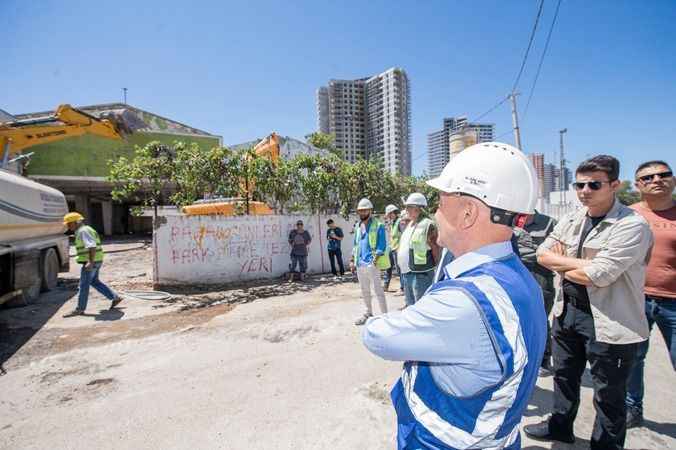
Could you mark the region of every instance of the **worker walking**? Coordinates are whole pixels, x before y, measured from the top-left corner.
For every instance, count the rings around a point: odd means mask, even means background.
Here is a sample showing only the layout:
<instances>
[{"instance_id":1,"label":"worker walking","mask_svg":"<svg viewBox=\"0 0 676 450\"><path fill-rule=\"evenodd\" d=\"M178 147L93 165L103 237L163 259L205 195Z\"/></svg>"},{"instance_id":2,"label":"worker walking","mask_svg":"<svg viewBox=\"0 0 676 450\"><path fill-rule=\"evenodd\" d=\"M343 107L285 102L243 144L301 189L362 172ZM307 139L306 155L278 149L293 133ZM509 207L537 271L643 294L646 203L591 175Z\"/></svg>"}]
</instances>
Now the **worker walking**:
<instances>
[{"instance_id":1,"label":"worker walking","mask_svg":"<svg viewBox=\"0 0 676 450\"><path fill-rule=\"evenodd\" d=\"M350 263L350 269L353 273L356 270L365 306L365 313L355 321L355 325L363 325L369 317L373 316L371 296L371 285L378 300L380 309L383 314L387 312L386 300L381 280L381 271L390 268L385 229L383 223L372 216L373 204L366 198L362 198L358 204L357 211L360 221L355 225L353 253Z\"/></svg>"},{"instance_id":2,"label":"worker walking","mask_svg":"<svg viewBox=\"0 0 676 450\"><path fill-rule=\"evenodd\" d=\"M437 242L437 231L434 222L426 215L424 210L427 206L427 201L422 193L411 193L405 202L406 212L410 221L401 236L398 247L397 260L403 281L406 305L412 305L419 299L432 284L434 277L434 270L440 255L440 248Z\"/></svg>"},{"instance_id":3,"label":"worker walking","mask_svg":"<svg viewBox=\"0 0 676 450\"><path fill-rule=\"evenodd\" d=\"M455 257L441 269L439 279L414 305L367 321L362 334L363 343L373 353L385 359L404 362L403 374L391 393L398 420L398 449L520 449L519 423L535 385L545 345L546 323L541 290L532 276L513 252L510 244L511 228L516 213L532 214L538 191L535 171L525 155L516 148L500 143L484 143L469 147L448 163L438 178L427 183L440 191L440 205L435 215L441 245Z\"/></svg>"},{"instance_id":4,"label":"worker walking","mask_svg":"<svg viewBox=\"0 0 676 450\"><path fill-rule=\"evenodd\" d=\"M384 278L384 290L388 292L393 272L396 268L400 279L400 289L403 294L403 283L401 277L401 273L398 267L397 260L397 251L401 235L403 228L399 216L399 208L392 204L385 207L385 216L387 220L388 230L390 267L385 271Z\"/></svg>"},{"instance_id":5,"label":"worker walking","mask_svg":"<svg viewBox=\"0 0 676 450\"><path fill-rule=\"evenodd\" d=\"M103 263L104 253L98 233L91 227L84 224L84 217L80 214L76 212L72 212L65 215L63 222L75 235L76 258L76 262L82 265L80 278L78 302L77 308L63 317L70 317L84 315L87 306L90 286L94 288L105 297L112 301L111 310L124 299L99 279L99 273Z\"/></svg>"}]
</instances>

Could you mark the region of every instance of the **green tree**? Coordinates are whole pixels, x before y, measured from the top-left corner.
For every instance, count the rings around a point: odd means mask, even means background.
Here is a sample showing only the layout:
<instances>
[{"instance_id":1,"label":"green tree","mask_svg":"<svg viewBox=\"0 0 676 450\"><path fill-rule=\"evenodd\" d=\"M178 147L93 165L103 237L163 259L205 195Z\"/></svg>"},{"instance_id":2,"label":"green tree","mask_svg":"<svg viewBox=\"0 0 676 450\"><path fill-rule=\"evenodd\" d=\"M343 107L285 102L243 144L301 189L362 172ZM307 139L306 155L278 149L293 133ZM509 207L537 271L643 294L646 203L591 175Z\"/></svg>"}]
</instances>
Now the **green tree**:
<instances>
[{"instance_id":1,"label":"green tree","mask_svg":"<svg viewBox=\"0 0 676 450\"><path fill-rule=\"evenodd\" d=\"M305 209L312 213L318 213L328 210L336 200L334 194L336 187L336 181L342 165L342 161L334 155L325 156L317 155L299 155L293 160L293 164L297 167L297 174L300 191L302 195Z\"/></svg>"},{"instance_id":2,"label":"green tree","mask_svg":"<svg viewBox=\"0 0 676 450\"><path fill-rule=\"evenodd\" d=\"M330 134L319 132L315 132L305 136L307 143L321 149L324 149L341 158L343 158L343 152L336 148L335 143L335 135L331 133Z\"/></svg>"},{"instance_id":3,"label":"green tree","mask_svg":"<svg viewBox=\"0 0 676 450\"><path fill-rule=\"evenodd\" d=\"M174 173L174 159L172 149L154 140L142 147L136 146L132 159L123 156L114 161L109 161L110 172L107 180L113 183L112 199L119 202L126 201L138 202L143 206L153 208L153 219L156 224L158 205L165 203L165 195L169 190ZM131 212L137 215L141 213L142 208L134 208ZM176 146L181 146L177 142Z\"/></svg>"},{"instance_id":4,"label":"green tree","mask_svg":"<svg viewBox=\"0 0 676 450\"><path fill-rule=\"evenodd\" d=\"M620 187L617 192L617 196L620 202L625 205L630 205L640 201L640 193L634 190L631 181L622 181Z\"/></svg>"},{"instance_id":5,"label":"green tree","mask_svg":"<svg viewBox=\"0 0 676 450\"><path fill-rule=\"evenodd\" d=\"M175 166L173 179L177 188L171 199L173 203L180 207L188 205L206 197L233 197L239 193L240 162L236 159L239 155L224 147L215 147L207 151L203 150L196 143L189 146L180 145L176 149Z\"/></svg>"},{"instance_id":6,"label":"green tree","mask_svg":"<svg viewBox=\"0 0 676 450\"><path fill-rule=\"evenodd\" d=\"M261 200L265 201L276 210L277 213L283 214L288 205L297 193L298 187L298 166L291 161L286 160L282 158L275 163L268 158L257 158L255 162L254 175L256 179L257 193L261 195Z\"/></svg>"}]
</instances>

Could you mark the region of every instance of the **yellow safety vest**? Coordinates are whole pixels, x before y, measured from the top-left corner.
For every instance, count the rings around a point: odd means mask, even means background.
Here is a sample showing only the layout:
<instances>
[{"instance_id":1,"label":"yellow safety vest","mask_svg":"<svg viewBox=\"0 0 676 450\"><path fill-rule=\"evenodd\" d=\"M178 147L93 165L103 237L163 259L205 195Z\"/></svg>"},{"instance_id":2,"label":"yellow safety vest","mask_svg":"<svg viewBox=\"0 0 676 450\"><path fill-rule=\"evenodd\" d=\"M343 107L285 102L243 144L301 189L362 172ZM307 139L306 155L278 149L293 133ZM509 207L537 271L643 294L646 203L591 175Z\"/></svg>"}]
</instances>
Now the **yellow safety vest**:
<instances>
[{"instance_id":1,"label":"yellow safety vest","mask_svg":"<svg viewBox=\"0 0 676 450\"><path fill-rule=\"evenodd\" d=\"M81 237L81 231L84 230L88 231L94 238L97 244L94 262L103 262L104 254L101 244L101 240L97 232L91 227L83 224L76 232L75 244L77 256L76 257L76 263L83 264L89 262L89 249L85 248L85 244Z\"/></svg>"},{"instance_id":2,"label":"yellow safety vest","mask_svg":"<svg viewBox=\"0 0 676 450\"><path fill-rule=\"evenodd\" d=\"M375 256L375 253L377 245L377 234L379 227L383 227L383 224L375 218L371 218L371 225L368 231L368 239L372 254ZM357 265L359 261L359 257L361 236L360 222L358 222L355 227L355 240L353 250L353 256L355 265ZM389 256L389 248L386 248L385 252L383 255L375 257L375 266L381 270L388 270L391 266Z\"/></svg>"}]
</instances>

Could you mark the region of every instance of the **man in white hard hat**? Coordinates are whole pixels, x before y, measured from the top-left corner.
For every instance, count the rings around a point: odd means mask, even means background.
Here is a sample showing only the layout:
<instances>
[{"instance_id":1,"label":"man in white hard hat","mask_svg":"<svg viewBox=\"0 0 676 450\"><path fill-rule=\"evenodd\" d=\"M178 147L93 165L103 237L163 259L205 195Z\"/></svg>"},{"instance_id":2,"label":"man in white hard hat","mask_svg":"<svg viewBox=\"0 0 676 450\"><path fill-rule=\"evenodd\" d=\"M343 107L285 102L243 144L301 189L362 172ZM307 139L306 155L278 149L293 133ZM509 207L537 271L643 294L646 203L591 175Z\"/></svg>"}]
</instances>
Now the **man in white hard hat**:
<instances>
[{"instance_id":1,"label":"man in white hard hat","mask_svg":"<svg viewBox=\"0 0 676 450\"><path fill-rule=\"evenodd\" d=\"M405 362L401 378L391 393L398 418L398 449L520 449L519 423L535 384L545 345L546 321L541 290L532 276L513 252L510 240L515 214L532 214L537 194L537 178L532 165L522 152L511 146L499 143L483 143L469 147L449 162L438 178L427 183L440 191L440 205L435 216L441 245L449 250L455 258L444 267L440 277L418 302L404 310L369 319L362 333L363 342L370 351L385 359Z\"/></svg>"},{"instance_id":2,"label":"man in white hard hat","mask_svg":"<svg viewBox=\"0 0 676 450\"><path fill-rule=\"evenodd\" d=\"M400 288L403 294L403 283L401 277L401 272L397 265L397 251L401 235L403 228L399 216L399 208L395 205L391 204L386 206L385 211L385 215L388 227L389 250L389 255L391 267L385 271L384 282L384 290L388 292L393 272L396 268L398 272L400 280Z\"/></svg>"},{"instance_id":3,"label":"man in white hard hat","mask_svg":"<svg viewBox=\"0 0 676 450\"><path fill-rule=\"evenodd\" d=\"M406 305L410 306L420 299L427 289L432 285L434 277L434 270L441 253L437 240L437 232L435 224L426 214L424 209L427 205L427 201L424 195L420 193L411 193L405 202L406 211L410 220L401 237L397 253L397 259L403 280Z\"/></svg>"},{"instance_id":4,"label":"man in white hard hat","mask_svg":"<svg viewBox=\"0 0 676 450\"><path fill-rule=\"evenodd\" d=\"M378 299L381 312L386 314L387 310L386 300L381 280L381 271L390 268L390 263L387 248L386 232L383 224L372 215L373 205L368 198L363 198L358 203L357 210L360 220L355 226L354 235L354 242L352 258L350 262L350 269L353 273L356 270L362 293L365 309L364 314L356 320L355 325L363 325L373 314L371 296L371 285Z\"/></svg>"}]
</instances>

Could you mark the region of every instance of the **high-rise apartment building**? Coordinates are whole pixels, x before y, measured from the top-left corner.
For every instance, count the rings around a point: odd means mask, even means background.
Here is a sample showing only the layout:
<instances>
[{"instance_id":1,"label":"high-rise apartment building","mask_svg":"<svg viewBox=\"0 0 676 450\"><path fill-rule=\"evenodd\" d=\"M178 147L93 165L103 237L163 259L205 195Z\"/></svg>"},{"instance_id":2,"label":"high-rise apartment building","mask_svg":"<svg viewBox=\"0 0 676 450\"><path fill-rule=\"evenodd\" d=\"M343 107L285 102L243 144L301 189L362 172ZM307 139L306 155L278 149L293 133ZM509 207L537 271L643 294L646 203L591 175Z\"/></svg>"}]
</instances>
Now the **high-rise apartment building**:
<instances>
[{"instance_id":1,"label":"high-rise apartment building","mask_svg":"<svg viewBox=\"0 0 676 450\"><path fill-rule=\"evenodd\" d=\"M364 158L377 161L389 172L411 175L410 126L410 95L408 77L403 69L393 68L373 77L354 80L330 80L328 86L318 88L317 93L318 126L320 131L334 134L336 147L343 152L346 160L353 162L360 158Z\"/></svg>"},{"instance_id":2,"label":"high-rise apartment building","mask_svg":"<svg viewBox=\"0 0 676 450\"><path fill-rule=\"evenodd\" d=\"M494 139L494 124L470 123L466 116L444 118L442 130L428 134L428 176L434 176L439 175L454 153L460 152L465 148L476 143L489 142Z\"/></svg>"},{"instance_id":3,"label":"high-rise apartment building","mask_svg":"<svg viewBox=\"0 0 676 450\"><path fill-rule=\"evenodd\" d=\"M545 192L545 171L544 154L540 153L533 153L528 155L528 157L532 163L535 169L536 175L538 179L539 193L537 198L547 198L548 192Z\"/></svg>"},{"instance_id":4,"label":"high-rise apartment building","mask_svg":"<svg viewBox=\"0 0 676 450\"><path fill-rule=\"evenodd\" d=\"M573 179L572 171L568 168L564 166L564 176L561 178L561 171L559 165L552 164L544 164L543 183L544 188L543 192L544 198L549 198L549 194L552 192L569 190Z\"/></svg>"}]
</instances>

